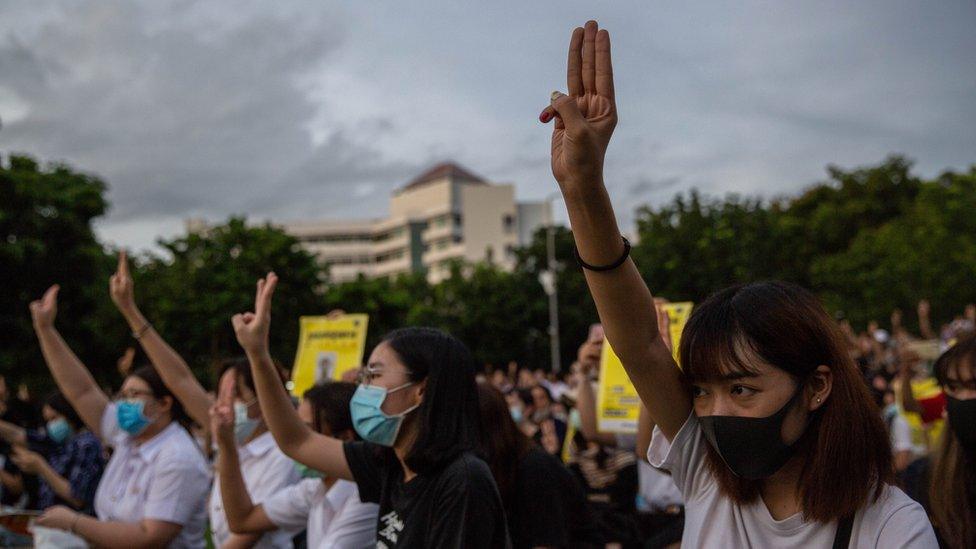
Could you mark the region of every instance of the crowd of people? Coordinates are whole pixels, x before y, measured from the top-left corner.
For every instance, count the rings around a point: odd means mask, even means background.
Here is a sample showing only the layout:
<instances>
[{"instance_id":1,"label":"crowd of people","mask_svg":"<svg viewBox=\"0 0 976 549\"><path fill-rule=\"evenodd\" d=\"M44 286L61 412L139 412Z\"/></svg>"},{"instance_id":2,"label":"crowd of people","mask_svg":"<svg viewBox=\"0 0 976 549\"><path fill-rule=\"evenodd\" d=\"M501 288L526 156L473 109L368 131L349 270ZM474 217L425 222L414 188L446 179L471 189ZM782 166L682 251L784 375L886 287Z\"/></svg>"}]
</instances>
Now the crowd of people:
<instances>
[{"instance_id":1,"label":"crowd of people","mask_svg":"<svg viewBox=\"0 0 976 549\"><path fill-rule=\"evenodd\" d=\"M58 389L37 408L10 394L0 378L0 482L4 506L40 511L34 525L34 543L60 547L205 547L209 537L215 547L902 547L976 547L976 307L970 305L953 321L935 330L925 301L918 303L919 334L909 333L897 311L886 331L874 323L858 333L844 318L832 318L809 290L777 281L731 286L696 305L678 341L671 341L667 316L629 258L629 243L620 235L602 177L604 155L616 122L609 35L592 21L573 32L569 50L568 94L555 93L539 120L555 122L551 166L565 198L577 245L577 255L603 322L594 325L567 373L552 373L509 365L479 367L465 344L442 330L409 326L387 333L350 380L323 380L296 399L286 389L288 374L270 354L268 340L276 273L257 281L254 309L231 317L242 357L223 364L210 391L139 309L124 252L109 283L111 298L148 361L133 368L134 352L128 350L119 363L125 378L115 393L100 387L57 330L58 319L58 285L29 306L40 349ZM600 431L596 391L606 341L619 356L642 402L636 434Z\"/></svg>"}]
</instances>

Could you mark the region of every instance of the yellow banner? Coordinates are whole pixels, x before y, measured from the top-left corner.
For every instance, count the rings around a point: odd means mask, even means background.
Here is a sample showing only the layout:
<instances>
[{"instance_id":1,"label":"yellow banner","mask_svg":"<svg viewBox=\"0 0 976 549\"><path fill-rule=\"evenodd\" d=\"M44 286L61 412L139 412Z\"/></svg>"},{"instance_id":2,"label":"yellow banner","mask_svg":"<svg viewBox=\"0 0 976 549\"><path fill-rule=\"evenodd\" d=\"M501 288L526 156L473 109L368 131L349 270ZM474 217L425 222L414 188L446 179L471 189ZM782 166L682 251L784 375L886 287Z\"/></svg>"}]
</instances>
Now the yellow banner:
<instances>
[{"instance_id":1,"label":"yellow banner","mask_svg":"<svg viewBox=\"0 0 976 549\"><path fill-rule=\"evenodd\" d=\"M679 344L681 335L693 308L693 302L664 303L663 309L667 312L669 319L669 328L672 344L672 350L675 361L678 362L678 358Z\"/></svg>"},{"instance_id":2,"label":"yellow banner","mask_svg":"<svg viewBox=\"0 0 976 549\"><path fill-rule=\"evenodd\" d=\"M605 432L631 434L637 433L640 399L621 362L605 338L602 351L597 402L597 411L598 431ZM664 308L669 317L673 352L676 362L681 333L690 315L693 306L693 302L665 303Z\"/></svg>"},{"instance_id":3,"label":"yellow banner","mask_svg":"<svg viewBox=\"0 0 976 549\"><path fill-rule=\"evenodd\" d=\"M360 367L363 358L368 324L368 314L351 314L331 319L323 316L304 316L300 318L300 338L292 375L293 385L292 393L299 397L309 388L320 381L341 379L343 373Z\"/></svg>"}]
</instances>

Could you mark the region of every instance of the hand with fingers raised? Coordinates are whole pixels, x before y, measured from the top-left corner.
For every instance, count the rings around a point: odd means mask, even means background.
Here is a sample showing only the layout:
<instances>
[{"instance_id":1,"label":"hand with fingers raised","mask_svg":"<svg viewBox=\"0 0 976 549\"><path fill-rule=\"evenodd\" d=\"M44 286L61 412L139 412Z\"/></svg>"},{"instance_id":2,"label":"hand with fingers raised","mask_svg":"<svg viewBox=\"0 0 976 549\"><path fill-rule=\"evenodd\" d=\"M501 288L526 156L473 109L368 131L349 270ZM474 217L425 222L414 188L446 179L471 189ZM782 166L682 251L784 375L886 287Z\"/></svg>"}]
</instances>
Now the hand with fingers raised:
<instances>
[{"instance_id":1,"label":"hand with fingers raised","mask_svg":"<svg viewBox=\"0 0 976 549\"><path fill-rule=\"evenodd\" d=\"M30 303L29 307L35 329L46 328L53 327L57 313L58 305L57 298L60 287L55 284L48 289L40 300L36 300Z\"/></svg>"},{"instance_id":2,"label":"hand with fingers raised","mask_svg":"<svg viewBox=\"0 0 976 549\"><path fill-rule=\"evenodd\" d=\"M247 312L232 316L232 322L238 342L249 357L260 357L268 354L268 338L271 316L271 301L278 279L274 273L269 273L266 277L258 281L257 286L254 312Z\"/></svg>"},{"instance_id":3,"label":"hand with fingers raised","mask_svg":"<svg viewBox=\"0 0 976 549\"><path fill-rule=\"evenodd\" d=\"M236 380L234 375L224 375L220 381L215 401L210 410L211 432L221 446L229 448L235 446L234 424L235 426L234 403L236 388Z\"/></svg>"},{"instance_id":4,"label":"hand with fingers raised","mask_svg":"<svg viewBox=\"0 0 976 549\"><path fill-rule=\"evenodd\" d=\"M547 123L555 118L551 147L551 163L553 174L565 192L591 190L602 182L604 158L612 134L617 122L609 36L607 30L600 30L596 21L588 21L584 27L573 30L569 48L567 71L568 95L553 91L550 105L540 114L540 122Z\"/></svg>"},{"instance_id":5,"label":"hand with fingers raised","mask_svg":"<svg viewBox=\"0 0 976 549\"><path fill-rule=\"evenodd\" d=\"M118 256L118 263L116 272L110 278L109 290L112 301L124 316L130 314L136 310L134 294L134 284L129 269L126 251L121 249Z\"/></svg>"}]
</instances>

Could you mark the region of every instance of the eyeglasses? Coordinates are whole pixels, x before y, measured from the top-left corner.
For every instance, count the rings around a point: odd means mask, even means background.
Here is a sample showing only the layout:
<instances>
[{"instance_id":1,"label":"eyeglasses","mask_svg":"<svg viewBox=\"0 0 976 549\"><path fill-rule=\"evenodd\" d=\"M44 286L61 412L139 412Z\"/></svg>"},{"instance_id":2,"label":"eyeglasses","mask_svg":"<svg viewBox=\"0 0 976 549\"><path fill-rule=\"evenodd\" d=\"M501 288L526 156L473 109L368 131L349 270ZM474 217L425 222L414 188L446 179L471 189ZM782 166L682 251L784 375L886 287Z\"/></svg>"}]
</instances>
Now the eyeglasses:
<instances>
[{"instance_id":1,"label":"eyeglasses","mask_svg":"<svg viewBox=\"0 0 976 549\"><path fill-rule=\"evenodd\" d=\"M123 400L132 400L139 399L142 397L147 397L151 399L155 398L155 394L150 391L134 390L130 390L128 391L119 391L113 395L112 399L116 401Z\"/></svg>"},{"instance_id":2,"label":"eyeglasses","mask_svg":"<svg viewBox=\"0 0 976 549\"><path fill-rule=\"evenodd\" d=\"M382 373L382 368L368 365L365 365L358 370L356 380L359 385L369 385L376 377Z\"/></svg>"}]
</instances>

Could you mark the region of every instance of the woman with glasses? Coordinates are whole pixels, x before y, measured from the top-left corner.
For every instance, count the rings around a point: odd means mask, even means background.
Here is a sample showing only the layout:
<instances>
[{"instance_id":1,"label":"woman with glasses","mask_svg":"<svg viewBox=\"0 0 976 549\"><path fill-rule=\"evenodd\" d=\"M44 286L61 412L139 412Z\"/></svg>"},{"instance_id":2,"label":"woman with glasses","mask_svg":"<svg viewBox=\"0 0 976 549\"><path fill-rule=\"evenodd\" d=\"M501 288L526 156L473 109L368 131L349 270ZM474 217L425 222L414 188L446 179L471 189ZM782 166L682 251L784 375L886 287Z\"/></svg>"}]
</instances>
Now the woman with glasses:
<instances>
[{"instance_id":1,"label":"woman with glasses","mask_svg":"<svg viewBox=\"0 0 976 549\"><path fill-rule=\"evenodd\" d=\"M460 341L441 331L427 328L406 328L389 333L371 354L365 374L349 405L354 428L364 441L344 441L314 431L298 417L285 390L277 382L268 350L271 298L278 279L273 273L258 282L255 311L237 315L232 319L237 338L250 360L258 394L271 430L281 449L295 460L330 477L351 480L357 483L361 500L379 504L376 538L377 547L509 547L504 511L489 467L476 454L479 444L480 421L473 355Z\"/></svg>"},{"instance_id":2,"label":"woman with glasses","mask_svg":"<svg viewBox=\"0 0 976 549\"><path fill-rule=\"evenodd\" d=\"M114 450L96 491L94 505L97 519L60 505L48 509L36 523L42 526L70 531L96 546L113 548L144 547L204 547L206 495L210 487L210 474L204 457L185 427L186 415L151 366L139 368L126 377L120 391L110 400L62 338L54 325L59 287L55 285L30 306L34 327L45 359L59 388L91 431Z\"/></svg>"},{"instance_id":3,"label":"woman with glasses","mask_svg":"<svg viewBox=\"0 0 976 549\"><path fill-rule=\"evenodd\" d=\"M246 359L226 361L217 377L222 382L229 378L234 385L234 435L241 471L249 494L259 503L296 483L300 478L291 461L276 445L262 418L262 412L255 393L249 365ZM135 303L133 281L129 272L126 255L123 250L119 255L117 271L110 279L110 293L113 301L133 332L167 388L197 424L206 427L210 425L209 411L215 402L193 374L186 362L152 327ZM265 533L247 534L233 534L229 528L220 493L220 481L215 478L208 504L208 512L213 540L217 547L291 548L295 531L274 529ZM284 384L286 379L279 373L279 383Z\"/></svg>"}]
</instances>

